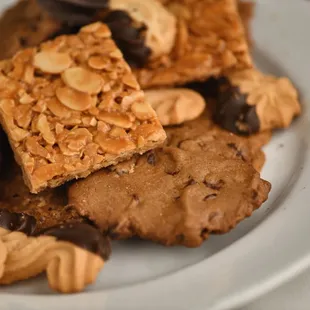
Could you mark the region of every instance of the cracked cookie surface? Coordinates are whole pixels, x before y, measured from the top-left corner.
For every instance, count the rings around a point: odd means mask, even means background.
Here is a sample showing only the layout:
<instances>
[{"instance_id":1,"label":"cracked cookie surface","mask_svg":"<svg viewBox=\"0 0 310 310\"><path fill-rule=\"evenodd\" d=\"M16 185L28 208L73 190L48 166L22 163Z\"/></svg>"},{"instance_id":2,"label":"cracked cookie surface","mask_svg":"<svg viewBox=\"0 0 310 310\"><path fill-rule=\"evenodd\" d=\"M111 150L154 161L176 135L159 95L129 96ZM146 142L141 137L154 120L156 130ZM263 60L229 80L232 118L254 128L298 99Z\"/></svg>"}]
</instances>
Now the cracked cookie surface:
<instances>
[{"instance_id":1,"label":"cracked cookie surface","mask_svg":"<svg viewBox=\"0 0 310 310\"><path fill-rule=\"evenodd\" d=\"M120 169L116 166L111 170L102 170L86 179L73 184L69 190L69 204L75 207L79 213L95 222L101 230L107 232L116 238L127 238L135 236L168 245L184 245L190 247L198 246L213 233L223 233L227 232L243 219L248 216L266 200L270 189L270 184L260 178L258 172L241 158L236 158L235 152L224 154L223 148L212 147L199 141L189 139L180 143L178 147L166 147L151 151L141 157L137 156L129 162L127 167Z\"/></svg>"}]
</instances>

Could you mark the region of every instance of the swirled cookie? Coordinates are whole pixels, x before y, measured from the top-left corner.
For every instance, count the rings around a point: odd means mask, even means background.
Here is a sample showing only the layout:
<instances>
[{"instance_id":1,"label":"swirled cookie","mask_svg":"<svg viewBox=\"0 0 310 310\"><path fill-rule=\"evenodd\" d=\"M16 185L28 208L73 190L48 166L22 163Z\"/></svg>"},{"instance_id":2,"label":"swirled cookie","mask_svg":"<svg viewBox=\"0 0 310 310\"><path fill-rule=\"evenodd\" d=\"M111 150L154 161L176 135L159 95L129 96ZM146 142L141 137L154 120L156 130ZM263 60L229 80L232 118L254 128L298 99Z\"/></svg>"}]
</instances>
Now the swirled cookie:
<instances>
[{"instance_id":1,"label":"swirled cookie","mask_svg":"<svg viewBox=\"0 0 310 310\"><path fill-rule=\"evenodd\" d=\"M235 133L249 135L260 131L271 130L277 128L287 128L291 123L295 117L301 113L301 107L297 90L288 78L278 78L270 75L266 75L255 69L236 71L227 73L226 77L220 81L218 98L215 110L215 120L219 125L228 130Z\"/></svg>"},{"instance_id":2,"label":"swirled cookie","mask_svg":"<svg viewBox=\"0 0 310 310\"><path fill-rule=\"evenodd\" d=\"M150 104L157 114L160 121L163 126L180 124L197 118L201 115L204 110L206 105L203 97L198 93L189 89L181 88L172 88L170 89L165 89L149 90L145 91L145 97L146 101Z\"/></svg>"},{"instance_id":3,"label":"swirled cookie","mask_svg":"<svg viewBox=\"0 0 310 310\"><path fill-rule=\"evenodd\" d=\"M81 224L59 225L40 232L37 236L28 236L19 228L24 225L16 221L16 217L19 218L23 217L23 223L32 222L36 221L31 217L24 214L19 215L8 211L2 211L0 217L5 215L5 219L1 222L0 233L0 246L1 250L0 259L0 284L10 284L15 282L33 277L45 271L46 271L49 284L52 289L62 293L69 293L78 292L82 290L89 284L94 282L99 272L103 267L110 254L110 245L109 240L101 235L98 230L86 224ZM2 227L11 227L9 229Z\"/></svg>"}]
</instances>

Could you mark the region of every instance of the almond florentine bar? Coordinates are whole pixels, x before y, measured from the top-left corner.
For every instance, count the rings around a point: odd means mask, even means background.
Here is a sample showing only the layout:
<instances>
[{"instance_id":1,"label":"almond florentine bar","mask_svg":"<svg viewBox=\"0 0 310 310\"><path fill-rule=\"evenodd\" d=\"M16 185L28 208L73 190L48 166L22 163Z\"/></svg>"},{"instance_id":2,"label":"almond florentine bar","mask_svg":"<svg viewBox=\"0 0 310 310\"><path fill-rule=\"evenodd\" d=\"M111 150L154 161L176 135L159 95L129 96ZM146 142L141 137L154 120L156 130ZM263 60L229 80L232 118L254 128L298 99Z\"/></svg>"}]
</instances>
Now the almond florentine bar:
<instances>
[{"instance_id":1,"label":"almond florentine bar","mask_svg":"<svg viewBox=\"0 0 310 310\"><path fill-rule=\"evenodd\" d=\"M96 23L84 27L77 35L61 36L52 41L42 43L39 47L21 50L12 59L0 62L0 121L9 138L16 159L23 171L25 182L32 193L37 193L47 187L55 187L69 180L88 176L92 172L131 157L135 153L142 153L159 145L165 140L166 136L153 109L144 100L144 95L121 53L111 38L110 30L103 23Z\"/></svg>"}]
</instances>

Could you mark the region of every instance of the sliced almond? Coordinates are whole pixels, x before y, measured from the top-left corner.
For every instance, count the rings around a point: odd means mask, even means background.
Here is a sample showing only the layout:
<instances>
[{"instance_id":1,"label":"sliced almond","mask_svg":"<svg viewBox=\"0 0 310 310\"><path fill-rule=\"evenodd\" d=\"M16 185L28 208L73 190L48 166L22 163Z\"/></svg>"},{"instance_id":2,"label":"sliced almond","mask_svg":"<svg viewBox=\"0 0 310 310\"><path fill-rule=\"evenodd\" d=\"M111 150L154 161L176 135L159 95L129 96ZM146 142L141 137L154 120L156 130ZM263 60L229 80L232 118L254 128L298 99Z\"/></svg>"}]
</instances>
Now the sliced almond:
<instances>
[{"instance_id":1,"label":"sliced almond","mask_svg":"<svg viewBox=\"0 0 310 310\"><path fill-rule=\"evenodd\" d=\"M72 89L68 87L61 87L56 90L56 95L60 102L70 109L78 111L84 111L88 109L93 105L94 99L89 94L80 92L76 90Z\"/></svg>"},{"instance_id":2,"label":"sliced almond","mask_svg":"<svg viewBox=\"0 0 310 310\"><path fill-rule=\"evenodd\" d=\"M109 55L111 58L116 59L122 59L123 57L123 55L121 51L119 50L114 50L116 51L112 51Z\"/></svg>"},{"instance_id":3,"label":"sliced almond","mask_svg":"<svg viewBox=\"0 0 310 310\"><path fill-rule=\"evenodd\" d=\"M10 129L10 134L13 140L17 142L19 142L23 140L28 136L29 136L30 133L27 131L18 127L17 127Z\"/></svg>"},{"instance_id":4,"label":"sliced almond","mask_svg":"<svg viewBox=\"0 0 310 310\"><path fill-rule=\"evenodd\" d=\"M97 118L109 124L117 126L123 128L131 128L132 124L128 115L116 113L117 112L112 112L108 113L108 112L101 111L98 116Z\"/></svg>"},{"instance_id":5,"label":"sliced almond","mask_svg":"<svg viewBox=\"0 0 310 310\"><path fill-rule=\"evenodd\" d=\"M143 102L136 102L132 104L131 109L134 114L138 119L142 120L146 120L156 116L156 113L148 103L141 101Z\"/></svg>"},{"instance_id":6,"label":"sliced almond","mask_svg":"<svg viewBox=\"0 0 310 310\"><path fill-rule=\"evenodd\" d=\"M28 94L26 93L25 93L20 97L19 102L22 104L27 104L32 103L35 99Z\"/></svg>"},{"instance_id":7,"label":"sliced almond","mask_svg":"<svg viewBox=\"0 0 310 310\"><path fill-rule=\"evenodd\" d=\"M97 125L97 121L95 117L85 116L86 117L82 117L82 123L83 125L88 127L91 126L93 127Z\"/></svg>"},{"instance_id":8,"label":"sliced almond","mask_svg":"<svg viewBox=\"0 0 310 310\"><path fill-rule=\"evenodd\" d=\"M122 82L126 85L134 89L139 90L140 88L140 87L137 81L134 76L130 73L125 74L122 78Z\"/></svg>"},{"instance_id":9,"label":"sliced almond","mask_svg":"<svg viewBox=\"0 0 310 310\"><path fill-rule=\"evenodd\" d=\"M81 67L73 67L75 68L70 68L66 70L62 73L62 78L65 83L70 87L78 91L90 94L97 94L99 93L101 89L103 84L103 80L100 75L85 69Z\"/></svg>"},{"instance_id":10,"label":"sliced almond","mask_svg":"<svg viewBox=\"0 0 310 310\"><path fill-rule=\"evenodd\" d=\"M82 32L93 33L91 32L96 32L102 25L102 23L101 22L97 22L95 23L94 23L87 25L83 27L82 27L80 31Z\"/></svg>"},{"instance_id":11,"label":"sliced almond","mask_svg":"<svg viewBox=\"0 0 310 310\"><path fill-rule=\"evenodd\" d=\"M65 70L70 67L72 61L70 57L67 53L61 53L53 51L43 51L38 53L34 56L34 60L33 63L35 67L41 70L46 73L54 74L58 74L63 72Z\"/></svg>"},{"instance_id":12,"label":"sliced almond","mask_svg":"<svg viewBox=\"0 0 310 310\"><path fill-rule=\"evenodd\" d=\"M56 135L57 135L61 134L64 130L64 125L59 123L56 123L55 128Z\"/></svg>"},{"instance_id":13,"label":"sliced almond","mask_svg":"<svg viewBox=\"0 0 310 310\"><path fill-rule=\"evenodd\" d=\"M102 24L101 25L98 29L97 29L95 33L94 33L96 37L103 38L109 38L111 37L111 33L109 29L106 25Z\"/></svg>"},{"instance_id":14,"label":"sliced almond","mask_svg":"<svg viewBox=\"0 0 310 310\"><path fill-rule=\"evenodd\" d=\"M15 109L15 104L14 100L10 99L4 99L0 101L0 108L6 116L11 117L13 117L14 107Z\"/></svg>"},{"instance_id":15,"label":"sliced almond","mask_svg":"<svg viewBox=\"0 0 310 310\"><path fill-rule=\"evenodd\" d=\"M118 155L124 152L127 152L135 149L136 147L134 143L131 140L123 138L113 139L107 137L106 134L100 133L99 132L95 139L95 143L96 141L100 146L103 151L110 154L114 154Z\"/></svg>"},{"instance_id":16,"label":"sliced almond","mask_svg":"<svg viewBox=\"0 0 310 310\"><path fill-rule=\"evenodd\" d=\"M69 118L71 114L71 110L69 109L65 106L56 98L51 98L51 99L47 101L47 106L50 111L56 116L62 118Z\"/></svg>"},{"instance_id":17,"label":"sliced almond","mask_svg":"<svg viewBox=\"0 0 310 310\"><path fill-rule=\"evenodd\" d=\"M107 59L102 56L91 56L88 61L88 65L92 68L94 69L101 70L106 68L110 66L111 66L110 60Z\"/></svg>"},{"instance_id":18,"label":"sliced almond","mask_svg":"<svg viewBox=\"0 0 310 310\"><path fill-rule=\"evenodd\" d=\"M114 128L113 127L109 133L110 137L114 138L118 138L120 137L124 138L128 136L128 135L124 129L123 128L115 127Z\"/></svg>"},{"instance_id":19,"label":"sliced almond","mask_svg":"<svg viewBox=\"0 0 310 310\"><path fill-rule=\"evenodd\" d=\"M105 133L109 131L110 131L111 127L111 126L106 123L102 121L98 121L97 126L97 130L101 132Z\"/></svg>"},{"instance_id":20,"label":"sliced almond","mask_svg":"<svg viewBox=\"0 0 310 310\"><path fill-rule=\"evenodd\" d=\"M32 120L32 115L31 104L26 104L22 105L18 105L14 110L14 118L18 126L23 128L26 129L27 129L30 124Z\"/></svg>"},{"instance_id":21,"label":"sliced almond","mask_svg":"<svg viewBox=\"0 0 310 310\"><path fill-rule=\"evenodd\" d=\"M33 155L37 155L48 159L49 158L49 154L47 150L42 146L38 143L37 138L33 137L28 137L25 144L27 151L31 153Z\"/></svg>"},{"instance_id":22,"label":"sliced almond","mask_svg":"<svg viewBox=\"0 0 310 310\"><path fill-rule=\"evenodd\" d=\"M45 100L39 100L35 106L33 106L32 110L39 113L44 113L46 110L46 104Z\"/></svg>"},{"instance_id":23,"label":"sliced almond","mask_svg":"<svg viewBox=\"0 0 310 310\"><path fill-rule=\"evenodd\" d=\"M41 114L41 115L38 116L37 124L37 128L42 135L42 136L47 143L52 145L56 143L55 137L52 131L51 130L48 122L46 116Z\"/></svg>"}]
</instances>

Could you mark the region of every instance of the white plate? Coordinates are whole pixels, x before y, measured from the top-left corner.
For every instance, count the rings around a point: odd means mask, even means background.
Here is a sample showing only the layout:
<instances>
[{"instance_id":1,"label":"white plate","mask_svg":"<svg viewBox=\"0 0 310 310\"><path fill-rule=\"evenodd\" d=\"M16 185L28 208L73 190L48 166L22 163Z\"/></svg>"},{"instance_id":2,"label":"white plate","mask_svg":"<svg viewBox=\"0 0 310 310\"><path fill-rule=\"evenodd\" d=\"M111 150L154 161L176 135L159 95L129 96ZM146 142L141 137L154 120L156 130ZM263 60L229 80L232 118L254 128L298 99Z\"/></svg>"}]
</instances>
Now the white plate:
<instances>
[{"instance_id":1,"label":"white plate","mask_svg":"<svg viewBox=\"0 0 310 310\"><path fill-rule=\"evenodd\" d=\"M82 294L62 296L51 293L44 278L24 282L13 286L0 288L0 308L14 310L68 309L83 310L121 310L125 309L140 310L164 309L175 310L223 310L242 305L290 279L310 265L310 210L309 111L305 104L303 116L287 131L276 133L271 143L266 148L268 160L263 172L263 177L272 182L273 186L269 201L249 219L240 224L237 228L227 235L212 237L199 249L167 248L137 240L115 243L113 247L113 257L101 274L98 282ZM262 0L258 2L254 28L254 35L256 43L255 58L257 63L263 70L280 75L288 75L296 84L301 92L304 102L310 102L310 42L308 32L310 28L310 2L303 0ZM1 0L0 7L9 2Z\"/></svg>"}]
</instances>

